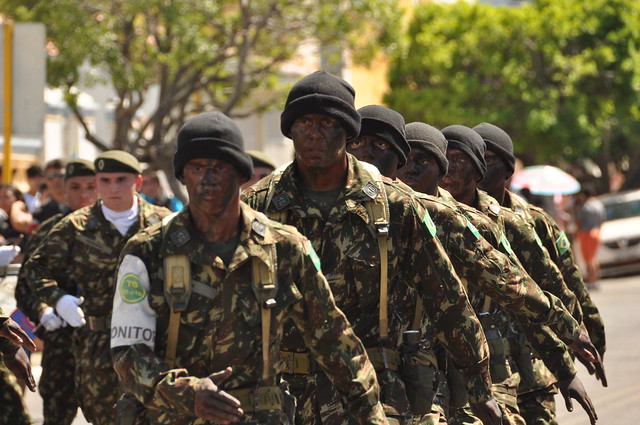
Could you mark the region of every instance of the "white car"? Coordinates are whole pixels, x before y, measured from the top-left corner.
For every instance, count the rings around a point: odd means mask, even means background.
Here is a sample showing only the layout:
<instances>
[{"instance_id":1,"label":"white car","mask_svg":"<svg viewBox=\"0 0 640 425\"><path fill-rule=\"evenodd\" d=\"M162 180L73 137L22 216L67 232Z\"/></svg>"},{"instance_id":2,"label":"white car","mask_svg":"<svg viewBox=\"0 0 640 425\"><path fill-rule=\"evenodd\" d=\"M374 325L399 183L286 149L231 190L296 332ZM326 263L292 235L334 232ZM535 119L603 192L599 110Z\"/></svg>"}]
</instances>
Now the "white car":
<instances>
[{"instance_id":1,"label":"white car","mask_svg":"<svg viewBox=\"0 0 640 425\"><path fill-rule=\"evenodd\" d=\"M602 277L640 272L640 189L597 196L597 199L603 203L606 211L606 218L601 227L601 244L598 254Z\"/></svg>"}]
</instances>

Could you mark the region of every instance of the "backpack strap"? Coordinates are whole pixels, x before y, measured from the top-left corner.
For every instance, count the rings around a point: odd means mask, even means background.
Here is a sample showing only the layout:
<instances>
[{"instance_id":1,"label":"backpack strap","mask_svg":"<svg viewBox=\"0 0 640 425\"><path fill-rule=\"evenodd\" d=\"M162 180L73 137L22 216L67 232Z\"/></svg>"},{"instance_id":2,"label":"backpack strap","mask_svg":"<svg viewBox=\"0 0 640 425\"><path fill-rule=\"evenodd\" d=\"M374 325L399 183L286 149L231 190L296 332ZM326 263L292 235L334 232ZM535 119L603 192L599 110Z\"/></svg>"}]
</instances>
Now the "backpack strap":
<instances>
[{"instance_id":1,"label":"backpack strap","mask_svg":"<svg viewBox=\"0 0 640 425\"><path fill-rule=\"evenodd\" d=\"M261 312L262 338L262 353L263 361L262 380L265 384L269 378L270 364L270 356L271 310L276 306L275 295L277 291L276 266L276 253L275 244L271 244L268 251L270 264L267 264L258 257L252 257L252 280L254 290L257 296Z\"/></svg>"},{"instance_id":2,"label":"backpack strap","mask_svg":"<svg viewBox=\"0 0 640 425\"><path fill-rule=\"evenodd\" d=\"M191 292L191 276L190 263L186 254L175 254L164 257L165 285L165 297L170 307L170 313L167 337L166 360L170 367L174 367L176 355L181 313L186 309ZM164 240L169 224L178 213L174 213L162 219L162 236Z\"/></svg>"},{"instance_id":3,"label":"backpack strap","mask_svg":"<svg viewBox=\"0 0 640 425\"><path fill-rule=\"evenodd\" d=\"M366 163L362 162L363 167L374 177L375 184L379 191L371 201L365 201L365 206L372 224L375 228L380 258L380 288L379 317L380 337L381 341L387 340L389 335L388 324L388 256L389 212L388 201L381 174L378 169Z\"/></svg>"}]
</instances>

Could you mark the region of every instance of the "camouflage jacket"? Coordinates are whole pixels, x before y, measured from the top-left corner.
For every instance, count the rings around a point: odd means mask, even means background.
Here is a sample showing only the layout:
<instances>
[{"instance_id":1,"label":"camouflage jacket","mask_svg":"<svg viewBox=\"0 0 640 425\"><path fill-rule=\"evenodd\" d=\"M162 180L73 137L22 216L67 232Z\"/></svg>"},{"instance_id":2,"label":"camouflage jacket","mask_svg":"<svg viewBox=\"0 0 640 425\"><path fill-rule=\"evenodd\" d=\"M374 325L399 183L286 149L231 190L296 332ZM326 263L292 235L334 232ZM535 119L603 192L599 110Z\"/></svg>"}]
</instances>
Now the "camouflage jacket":
<instances>
[{"instance_id":1,"label":"camouflage jacket","mask_svg":"<svg viewBox=\"0 0 640 425\"><path fill-rule=\"evenodd\" d=\"M379 401L379 390L374 370L359 339L355 335L344 315L336 306L329 287L320 270L320 262L309 241L292 227L284 226L241 204L241 232L238 245L228 267L198 236L187 210L183 210L168 224L163 238L161 225L152 226L131 239L122 252L114 301L111 343L116 371L125 388L146 406L154 424L204 424L193 413L195 387L209 375L232 365L233 374L221 384L224 389L254 388L258 385L274 385L284 366L278 354L285 320L292 319L302 339L348 402L349 410L360 423L386 423ZM193 289L185 311L181 314L175 368L170 368L165 361L170 308L165 297L163 258L174 254L186 254L190 263ZM263 360L260 304L252 280L252 260L254 256L276 271L277 288L274 298L277 304L271 309L270 382L262 381ZM243 406L246 413L251 407Z\"/></svg>"},{"instance_id":2,"label":"camouflage jacket","mask_svg":"<svg viewBox=\"0 0 640 425\"><path fill-rule=\"evenodd\" d=\"M606 349L606 342L603 319L590 296L574 258L568 237L558 226L554 219L540 207L529 204L523 199L511 192L505 191L505 206L519 214L527 217L534 222L535 229L543 244L548 251L553 262L558 266L569 289L573 291L577 298L583 314L583 321L589 333L590 338L602 356Z\"/></svg>"},{"instance_id":3,"label":"camouflage jacket","mask_svg":"<svg viewBox=\"0 0 640 425\"><path fill-rule=\"evenodd\" d=\"M526 271L532 276L541 273L532 272L528 267L540 268L544 261L536 262L544 257L520 254L519 250L523 243L517 243L513 249L510 242L512 238L526 241L528 246L538 247L535 252L539 252L538 238L530 234L530 227L520 227L512 225L516 214L507 209L500 207L495 199L484 192L477 190L476 211L472 208L465 210L471 215L480 213L490 218L489 222L472 221L479 230L483 229L482 234L495 246L499 247L504 252L512 256L516 256L523 265ZM556 377L563 379L575 375L577 371L566 345L549 329L545 326L521 326L532 348L543 360ZM564 332L560 335L567 335L573 333L574 337L564 342L571 343L578 337L581 331L580 326L574 321L573 331ZM494 227L487 227L487 223L493 223ZM522 220L516 220L516 224L521 224ZM543 289L547 289L543 285L539 285ZM518 235L517 231L524 232Z\"/></svg>"},{"instance_id":4,"label":"camouflage jacket","mask_svg":"<svg viewBox=\"0 0 640 425\"><path fill-rule=\"evenodd\" d=\"M467 284L468 289L479 291L495 300L501 306L517 316L520 321L549 325L556 334L561 334L567 341L575 338L577 323L566 310L560 300L552 294L543 291L527 273L519 262L512 261L510 257L492 246L481 234L464 212L459 203L454 200L452 196L441 189L441 196L436 198L421 194L419 196L428 210L438 229L437 234L463 283Z\"/></svg>"},{"instance_id":5,"label":"camouflage jacket","mask_svg":"<svg viewBox=\"0 0 640 425\"><path fill-rule=\"evenodd\" d=\"M425 312L436 330L438 337L461 369L467 383L472 401L485 400L491 397L488 367L488 349L480 324L469 303L464 290L435 234L436 230L426 210L394 185L389 179L384 178L384 195L378 190L377 177L348 153L348 173L344 187L338 195L326 221L319 210L309 207L301 191L295 163L289 165L277 181L270 175L244 191L243 197L251 207L269 214L278 213L287 224L293 225L308 237L321 258L322 266L339 308L343 311L366 347L379 347L380 257L376 234L365 205L377 197L386 195L389 211L388 240L387 238L389 299L394 299L394 293L407 293L406 286L416 289L423 301ZM393 348L400 339L406 315L393 309L404 307L406 303L389 303L389 343ZM283 338L283 350L302 351L302 338L294 331ZM267 205L267 199L273 200Z\"/></svg>"},{"instance_id":6,"label":"camouflage jacket","mask_svg":"<svg viewBox=\"0 0 640 425\"><path fill-rule=\"evenodd\" d=\"M28 281L33 279L26 264L31 255L43 240L49 232L65 215L61 214L57 214L43 222L30 234L27 244L23 252L23 264L18 275L15 292L15 296L18 308L34 323L38 324L39 320L40 312L49 306L34 294L29 285ZM65 276L63 275L55 279L62 280Z\"/></svg>"},{"instance_id":7,"label":"camouflage jacket","mask_svg":"<svg viewBox=\"0 0 640 425\"><path fill-rule=\"evenodd\" d=\"M171 212L167 209L149 204L138 195L139 215L138 221L131 226L126 234L122 235L111 222L107 221L102 212L100 199L91 206L86 207L69 214L54 226L25 264L32 277L28 282L36 296L53 307L61 297L67 294L85 297L85 302L81 305L85 315L110 318L113 299L114 282L118 257L127 240L141 229L159 221ZM64 280L57 280L60 276L64 276Z\"/></svg>"}]
</instances>

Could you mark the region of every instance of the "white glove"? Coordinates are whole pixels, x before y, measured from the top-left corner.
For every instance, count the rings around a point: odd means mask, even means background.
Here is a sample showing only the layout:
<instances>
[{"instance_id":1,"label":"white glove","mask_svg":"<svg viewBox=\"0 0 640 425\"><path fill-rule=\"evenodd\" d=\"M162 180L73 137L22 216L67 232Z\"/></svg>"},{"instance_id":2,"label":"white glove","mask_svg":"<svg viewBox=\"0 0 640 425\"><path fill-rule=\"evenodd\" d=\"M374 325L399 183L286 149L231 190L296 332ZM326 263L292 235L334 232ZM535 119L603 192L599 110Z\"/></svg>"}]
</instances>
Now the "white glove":
<instances>
[{"instance_id":1,"label":"white glove","mask_svg":"<svg viewBox=\"0 0 640 425\"><path fill-rule=\"evenodd\" d=\"M53 331L63 326L63 320L57 315L52 307L46 307L40 318L40 324L48 331Z\"/></svg>"},{"instance_id":2,"label":"white glove","mask_svg":"<svg viewBox=\"0 0 640 425\"><path fill-rule=\"evenodd\" d=\"M79 298L71 295L65 295L58 300L55 308L59 316L71 326L74 327L79 327L85 325L86 321L82 310L79 306L84 301L83 296Z\"/></svg>"},{"instance_id":3,"label":"white glove","mask_svg":"<svg viewBox=\"0 0 640 425\"><path fill-rule=\"evenodd\" d=\"M0 246L0 267L4 267L11 263L15 257L19 254L21 250L19 246L7 245L5 246Z\"/></svg>"}]
</instances>

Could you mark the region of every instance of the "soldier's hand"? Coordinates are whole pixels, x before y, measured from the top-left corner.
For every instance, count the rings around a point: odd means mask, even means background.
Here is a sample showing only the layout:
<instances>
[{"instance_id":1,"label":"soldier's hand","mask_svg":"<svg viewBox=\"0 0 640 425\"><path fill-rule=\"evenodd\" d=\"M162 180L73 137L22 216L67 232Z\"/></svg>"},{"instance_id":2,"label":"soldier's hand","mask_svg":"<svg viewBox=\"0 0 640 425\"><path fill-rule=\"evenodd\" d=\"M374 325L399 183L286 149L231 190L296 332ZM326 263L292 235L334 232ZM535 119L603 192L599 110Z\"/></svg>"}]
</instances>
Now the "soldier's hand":
<instances>
[{"instance_id":1,"label":"soldier's hand","mask_svg":"<svg viewBox=\"0 0 640 425\"><path fill-rule=\"evenodd\" d=\"M85 300L81 297L79 298L68 294L61 297L57 302L55 308L60 317L66 321L71 327L79 327L85 325L86 321L82 310L79 306Z\"/></svg>"},{"instance_id":2,"label":"soldier's hand","mask_svg":"<svg viewBox=\"0 0 640 425\"><path fill-rule=\"evenodd\" d=\"M476 403L470 403L471 409L476 416L481 420L484 425L502 425L502 413L500 408L495 399L493 398L484 402Z\"/></svg>"},{"instance_id":3,"label":"soldier's hand","mask_svg":"<svg viewBox=\"0 0 640 425\"><path fill-rule=\"evenodd\" d=\"M32 374L29 358L23 348L19 347L12 355L4 355L4 362L7 368L12 371L18 380L24 382L27 387L34 393L36 390L36 386L34 378Z\"/></svg>"},{"instance_id":4,"label":"soldier's hand","mask_svg":"<svg viewBox=\"0 0 640 425\"><path fill-rule=\"evenodd\" d=\"M580 361L585 365L589 362L590 366L586 366L590 374L595 374L596 379L600 380L603 386L607 388L608 384L607 379L602 359L597 350L590 340L587 332L583 329L578 339L570 346L571 350L575 353Z\"/></svg>"},{"instance_id":5,"label":"soldier's hand","mask_svg":"<svg viewBox=\"0 0 640 425\"><path fill-rule=\"evenodd\" d=\"M5 324L5 326L0 329L0 337L4 337L8 339L13 344L17 346L23 346L30 351L36 351L37 347L27 334L20 326L20 325L12 320L8 320Z\"/></svg>"},{"instance_id":6,"label":"soldier's hand","mask_svg":"<svg viewBox=\"0 0 640 425\"><path fill-rule=\"evenodd\" d=\"M39 319L43 327L48 331L53 331L58 329L63 326L64 321L57 315L52 307L46 307L42 312Z\"/></svg>"},{"instance_id":7,"label":"soldier's hand","mask_svg":"<svg viewBox=\"0 0 640 425\"><path fill-rule=\"evenodd\" d=\"M568 411L572 412L573 410L572 398L578 401L589 416L591 424L595 425L598 417L594 407L582 383L578 377L574 374L573 378L564 379L559 381L558 384L560 391L565 401L566 407Z\"/></svg>"},{"instance_id":8,"label":"soldier's hand","mask_svg":"<svg viewBox=\"0 0 640 425\"><path fill-rule=\"evenodd\" d=\"M229 366L225 370L209 375L196 390L194 411L197 417L213 422L225 424L238 421L244 414L239 401L229 394L220 389L218 385L231 375L232 370Z\"/></svg>"}]
</instances>

